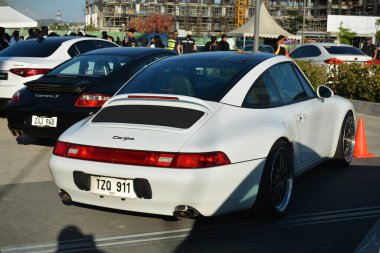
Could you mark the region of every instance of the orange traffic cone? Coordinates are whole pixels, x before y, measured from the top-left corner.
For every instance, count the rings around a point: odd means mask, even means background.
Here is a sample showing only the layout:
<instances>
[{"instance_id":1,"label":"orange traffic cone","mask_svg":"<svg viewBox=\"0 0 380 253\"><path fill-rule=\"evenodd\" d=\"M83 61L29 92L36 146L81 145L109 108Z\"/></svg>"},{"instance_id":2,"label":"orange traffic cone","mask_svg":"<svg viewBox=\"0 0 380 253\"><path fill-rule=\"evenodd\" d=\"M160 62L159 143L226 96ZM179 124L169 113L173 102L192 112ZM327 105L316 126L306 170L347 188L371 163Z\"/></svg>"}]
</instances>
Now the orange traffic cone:
<instances>
[{"instance_id":1,"label":"orange traffic cone","mask_svg":"<svg viewBox=\"0 0 380 253\"><path fill-rule=\"evenodd\" d=\"M368 153L366 139L365 131L364 122L363 118L359 118L358 126L355 140L355 144L353 157L358 158L371 158L376 156L374 154Z\"/></svg>"}]
</instances>

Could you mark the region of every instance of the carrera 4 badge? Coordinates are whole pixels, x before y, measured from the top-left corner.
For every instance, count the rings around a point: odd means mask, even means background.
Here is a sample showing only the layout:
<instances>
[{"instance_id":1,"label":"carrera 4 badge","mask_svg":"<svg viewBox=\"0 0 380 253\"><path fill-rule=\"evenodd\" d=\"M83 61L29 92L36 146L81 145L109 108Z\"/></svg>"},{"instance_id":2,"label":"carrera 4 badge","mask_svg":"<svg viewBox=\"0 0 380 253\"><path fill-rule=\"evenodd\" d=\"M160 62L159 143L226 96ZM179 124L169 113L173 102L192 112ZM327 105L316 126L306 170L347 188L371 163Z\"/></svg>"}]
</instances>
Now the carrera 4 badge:
<instances>
[{"instance_id":1,"label":"carrera 4 badge","mask_svg":"<svg viewBox=\"0 0 380 253\"><path fill-rule=\"evenodd\" d=\"M130 140L136 140L132 137L127 137L113 136L113 139L121 140L125 141Z\"/></svg>"}]
</instances>

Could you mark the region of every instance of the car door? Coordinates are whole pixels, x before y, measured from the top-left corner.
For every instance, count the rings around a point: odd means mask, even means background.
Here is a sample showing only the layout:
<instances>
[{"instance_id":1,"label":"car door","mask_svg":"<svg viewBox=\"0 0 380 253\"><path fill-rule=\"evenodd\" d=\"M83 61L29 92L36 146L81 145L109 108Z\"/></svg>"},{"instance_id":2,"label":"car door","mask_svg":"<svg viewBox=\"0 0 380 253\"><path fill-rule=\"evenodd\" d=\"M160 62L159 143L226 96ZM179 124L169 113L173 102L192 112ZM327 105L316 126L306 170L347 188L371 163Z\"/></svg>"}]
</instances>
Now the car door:
<instances>
[{"instance_id":1,"label":"car door","mask_svg":"<svg viewBox=\"0 0 380 253\"><path fill-rule=\"evenodd\" d=\"M271 75L282 99L286 106L291 112L298 128L299 141L298 148L301 167L304 167L318 159L325 156L329 153L331 145L333 133L333 125L332 125L334 113L333 109L328 103L324 103L323 100L318 99L314 92L298 68L292 62L285 62L277 65L268 70Z\"/></svg>"}]
</instances>

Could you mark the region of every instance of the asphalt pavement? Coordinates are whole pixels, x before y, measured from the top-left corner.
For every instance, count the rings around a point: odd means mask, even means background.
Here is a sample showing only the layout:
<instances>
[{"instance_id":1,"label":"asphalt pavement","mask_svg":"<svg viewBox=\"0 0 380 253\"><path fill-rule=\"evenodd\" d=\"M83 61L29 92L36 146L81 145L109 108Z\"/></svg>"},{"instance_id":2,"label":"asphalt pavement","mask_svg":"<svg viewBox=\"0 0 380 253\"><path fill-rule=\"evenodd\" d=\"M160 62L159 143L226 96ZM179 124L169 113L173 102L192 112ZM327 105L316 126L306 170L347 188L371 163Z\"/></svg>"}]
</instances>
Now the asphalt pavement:
<instances>
[{"instance_id":1,"label":"asphalt pavement","mask_svg":"<svg viewBox=\"0 0 380 253\"><path fill-rule=\"evenodd\" d=\"M362 159L354 159L351 166L343 170L320 166L296 179L294 195L287 214L281 219L274 221L259 220L244 212L219 217L196 220L174 220L166 217L133 213L86 206L65 206L60 200L48 169L47 163L55 143L28 138L12 137L6 126L6 119L0 119L0 252L7 252L132 252L314 252L379 252L380 238L380 199L378 194L380 187L380 158ZM356 118L363 117L365 123L368 151L380 157L380 117L358 114Z\"/></svg>"}]
</instances>

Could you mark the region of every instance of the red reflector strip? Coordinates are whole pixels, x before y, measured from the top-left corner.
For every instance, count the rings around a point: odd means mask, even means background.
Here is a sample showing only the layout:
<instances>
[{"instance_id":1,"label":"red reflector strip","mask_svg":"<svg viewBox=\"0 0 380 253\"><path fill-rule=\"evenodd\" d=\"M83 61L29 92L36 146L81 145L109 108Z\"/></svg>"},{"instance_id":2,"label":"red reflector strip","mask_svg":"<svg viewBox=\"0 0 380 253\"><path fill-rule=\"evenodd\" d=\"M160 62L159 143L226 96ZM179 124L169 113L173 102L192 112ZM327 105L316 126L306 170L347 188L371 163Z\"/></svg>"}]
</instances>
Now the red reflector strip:
<instances>
[{"instance_id":1,"label":"red reflector strip","mask_svg":"<svg viewBox=\"0 0 380 253\"><path fill-rule=\"evenodd\" d=\"M54 149L53 154L59 156L77 159L102 162L111 163L135 165L158 167L183 168L201 168L225 165L231 163L227 156L221 152L199 153L166 153L146 151L140 151L120 149L109 148L71 144L58 141Z\"/></svg>"},{"instance_id":2,"label":"red reflector strip","mask_svg":"<svg viewBox=\"0 0 380 253\"><path fill-rule=\"evenodd\" d=\"M151 99L168 100L179 100L179 98L177 97L160 96L147 96L133 95L129 95L128 98L135 99Z\"/></svg>"},{"instance_id":3,"label":"red reflector strip","mask_svg":"<svg viewBox=\"0 0 380 253\"><path fill-rule=\"evenodd\" d=\"M54 155L66 157L67 155L67 153L70 147L70 143L65 142L57 141L54 148L53 153Z\"/></svg>"}]
</instances>

